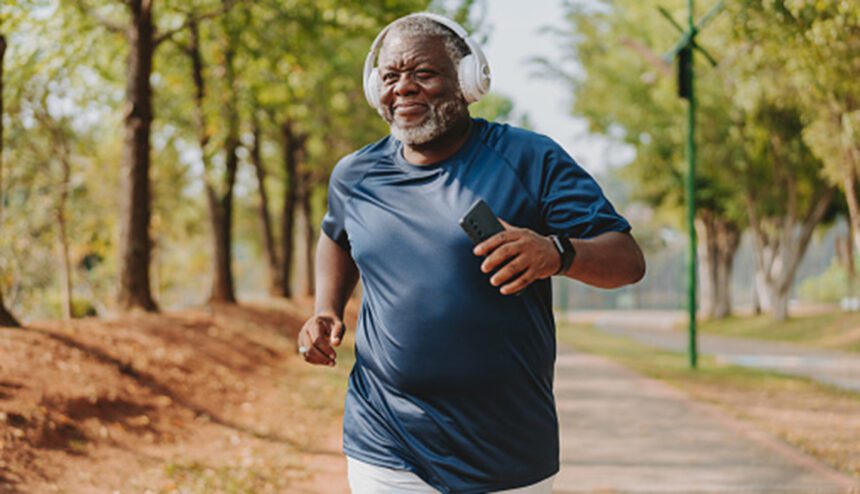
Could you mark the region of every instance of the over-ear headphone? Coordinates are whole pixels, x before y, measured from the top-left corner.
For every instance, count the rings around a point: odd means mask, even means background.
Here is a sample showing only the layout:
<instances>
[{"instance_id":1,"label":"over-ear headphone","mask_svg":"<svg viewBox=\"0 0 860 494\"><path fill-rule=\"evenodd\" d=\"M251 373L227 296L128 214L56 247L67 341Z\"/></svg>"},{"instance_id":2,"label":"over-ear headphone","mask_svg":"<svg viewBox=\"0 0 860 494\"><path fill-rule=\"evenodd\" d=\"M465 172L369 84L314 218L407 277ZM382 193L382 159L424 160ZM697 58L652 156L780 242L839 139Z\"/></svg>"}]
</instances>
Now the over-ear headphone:
<instances>
[{"instance_id":1,"label":"over-ear headphone","mask_svg":"<svg viewBox=\"0 0 860 494\"><path fill-rule=\"evenodd\" d=\"M491 80L489 65L479 45L469 37L465 29L455 22L440 15L424 12L407 15L403 18L416 17L424 17L436 22L450 29L466 43L471 53L460 60L458 67L458 78L461 90L467 103L476 102L489 91ZM370 106L376 109L380 108L379 100L381 84L378 72L375 65L381 43L393 22L379 33L373 43L365 60L363 76L363 85L365 96Z\"/></svg>"}]
</instances>

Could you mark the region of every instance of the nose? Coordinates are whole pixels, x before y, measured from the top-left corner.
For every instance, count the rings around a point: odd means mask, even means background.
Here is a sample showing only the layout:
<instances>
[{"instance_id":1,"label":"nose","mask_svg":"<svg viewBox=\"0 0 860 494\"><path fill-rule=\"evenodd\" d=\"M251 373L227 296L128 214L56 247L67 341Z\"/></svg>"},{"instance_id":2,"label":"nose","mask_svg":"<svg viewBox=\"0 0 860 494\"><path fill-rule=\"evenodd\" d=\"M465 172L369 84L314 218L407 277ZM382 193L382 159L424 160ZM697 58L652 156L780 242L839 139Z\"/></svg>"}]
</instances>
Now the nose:
<instances>
[{"instance_id":1,"label":"nose","mask_svg":"<svg viewBox=\"0 0 860 494\"><path fill-rule=\"evenodd\" d=\"M418 89L416 84L412 77L408 74L404 73L398 79L394 85L393 90L394 94L398 96L408 95L415 93Z\"/></svg>"}]
</instances>

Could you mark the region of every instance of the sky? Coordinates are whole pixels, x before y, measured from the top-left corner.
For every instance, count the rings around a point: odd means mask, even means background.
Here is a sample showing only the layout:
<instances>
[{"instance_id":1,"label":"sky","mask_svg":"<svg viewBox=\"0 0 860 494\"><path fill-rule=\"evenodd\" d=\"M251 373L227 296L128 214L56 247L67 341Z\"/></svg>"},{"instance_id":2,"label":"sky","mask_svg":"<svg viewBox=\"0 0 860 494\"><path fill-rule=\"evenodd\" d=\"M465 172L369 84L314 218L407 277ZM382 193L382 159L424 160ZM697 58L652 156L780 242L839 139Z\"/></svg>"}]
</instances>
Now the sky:
<instances>
[{"instance_id":1,"label":"sky","mask_svg":"<svg viewBox=\"0 0 860 494\"><path fill-rule=\"evenodd\" d=\"M612 166L618 166L633 159L633 148L613 143L607 139L589 134L585 120L569 115L572 104L571 91L560 81L534 76L538 69L530 60L536 57L541 57L551 60L561 60L563 51L558 38L540 31L547 26L564 28L562 0L485 0L484 5L486 22L489 26L489 41L484 47L492 72L492 91L506 95L514 101L515 111L527 113L534 130L546 134L558 142L585 168L592 173L602 173Z\"/></svg>"}]
</instances>

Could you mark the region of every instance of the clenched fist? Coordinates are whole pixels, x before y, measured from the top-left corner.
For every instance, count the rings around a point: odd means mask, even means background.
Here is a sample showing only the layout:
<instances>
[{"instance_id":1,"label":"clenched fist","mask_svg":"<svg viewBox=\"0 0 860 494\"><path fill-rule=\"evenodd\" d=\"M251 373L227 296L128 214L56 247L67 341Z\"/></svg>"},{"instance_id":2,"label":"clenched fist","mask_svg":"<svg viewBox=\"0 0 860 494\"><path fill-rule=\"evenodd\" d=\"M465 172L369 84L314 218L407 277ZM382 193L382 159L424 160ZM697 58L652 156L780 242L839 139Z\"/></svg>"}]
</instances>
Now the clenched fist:
<instances>
[{"instance_id":1,"label":"clenched fist","mask_svg":"<svg viewBox=\"0 0 860 494\"><path fill-rule=\"evenodd\" d=\"M299 351L307 362L316 365L322 365L335 366L337 354L333 348L340 345L346 328L341 318L331 313L323 312L312 317L304 324L299 333L297 339Z\"/></svg>"}]
</instances>

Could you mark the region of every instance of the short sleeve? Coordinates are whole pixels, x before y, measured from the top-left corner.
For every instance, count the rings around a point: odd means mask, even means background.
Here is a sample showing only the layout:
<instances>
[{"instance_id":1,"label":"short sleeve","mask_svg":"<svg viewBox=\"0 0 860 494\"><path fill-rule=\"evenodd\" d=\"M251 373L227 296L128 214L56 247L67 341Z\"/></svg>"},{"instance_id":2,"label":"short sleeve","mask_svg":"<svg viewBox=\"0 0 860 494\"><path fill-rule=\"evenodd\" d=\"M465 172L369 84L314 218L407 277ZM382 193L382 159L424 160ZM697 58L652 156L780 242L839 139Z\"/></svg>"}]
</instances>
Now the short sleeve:
<instances>
[{"instance_id":1,"label":"short sleeve","mask_svg":"<svg viewBox=\"0 0 860 494\"><path fill-rule=\"evenodd\" d=\"M346 210L345 208L349 195L350 186L346 183L348 172L349 160L345 159L339 162L333 170L329 181L327 205L327 210L323 218L321 226L321 230L334 241L347 251L351 250L349 239L345 224Z\"/></svg>"},{"instance_id":2,"label":"short sleeve","mask_svg":"<svg viewBox=\"0 0 860 494\"><path fill-rule=\"evenodd\" d=\"M590 238L608 232L628 232L631 228L628 222L617 213L595 180L568 154L557 144L549 148L544 155L543 172L540 201L542 215L550 231L566 234L575 238Z\"/></svg>"}]
</instances>

